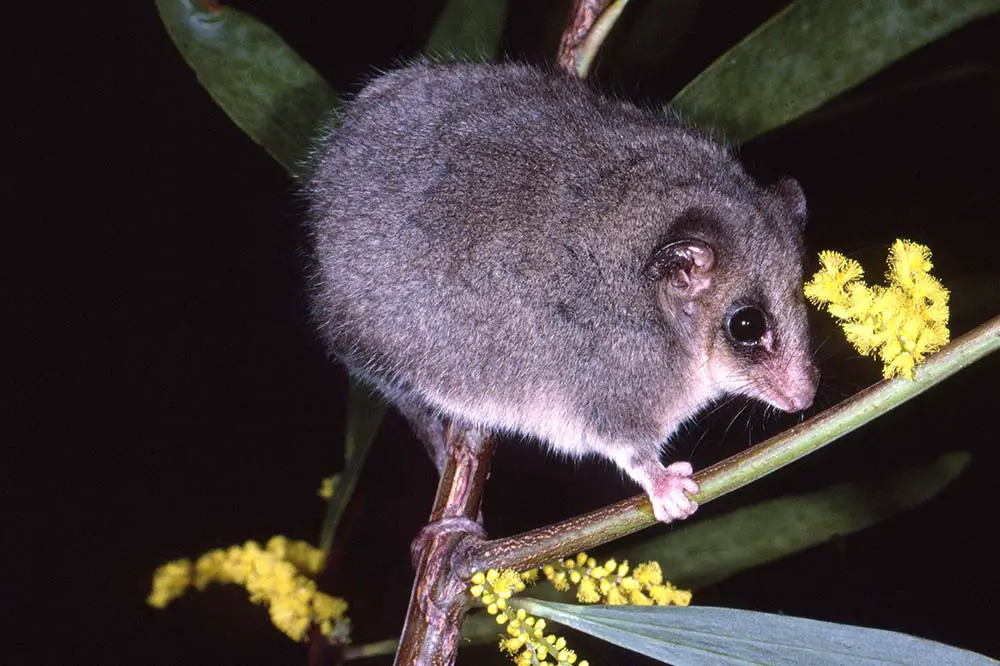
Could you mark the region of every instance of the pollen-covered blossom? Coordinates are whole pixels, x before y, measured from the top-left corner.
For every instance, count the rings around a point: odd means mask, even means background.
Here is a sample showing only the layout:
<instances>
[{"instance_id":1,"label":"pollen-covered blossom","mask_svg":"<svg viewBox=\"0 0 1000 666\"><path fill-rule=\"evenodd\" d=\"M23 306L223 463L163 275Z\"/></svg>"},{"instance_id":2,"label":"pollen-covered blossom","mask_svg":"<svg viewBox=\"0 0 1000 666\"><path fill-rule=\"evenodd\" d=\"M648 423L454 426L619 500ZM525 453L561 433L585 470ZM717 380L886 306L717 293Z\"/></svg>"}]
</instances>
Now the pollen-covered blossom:
<instances>
[{"instance_id":1,"label":"pollen-covered blossom","mask_svg":"<svg viewBox=\"0 0 1000 666\"><path fill-rule=\"evenodd\" d=\"M180 560L172 561L158 568L154 575L153 580L152 590L147 599L148 604L157 608L162 608L183 594L187 587L192 584L192 562L186 558Z\"/></svg>"},{"instance_id":2,"label":"pollen-covered blossom","mask_svg":"<svg viewBox=\"0 0 1000 666\"><path fill-rule=\"evenodd\" d=\"M863 270L857 262L835 252L827 251L820 253L821 268L804 287L806 298L819 307L824 307L839 320L848 340L861 354L879 357L883 364L883 376L888 379L898 375L912 380L915 366L948 342L950 335L948 328L948 290L929 272L932 267L930 248L905 240L897 240L891 248L886 276L887 286L869 286L862 282Z\"/></svg>"},{"instance_id":3,"label":"pollen-covered blossom","mask_svg":"<svg viewBox=\"0 0 1000 666\"><path fill-rule=\"evenodd\" d=\"M584 552L574 557L542 567L541 572L558 590L567 591L576 586L578 600L585 603L648 605L689 605L691 592L676 589L670 582L664 582L659 564L651 562L637 566L631 573L627 561L619 563L612 559L600 564ZM470 592L501 625L506 625L507 636L500 641L500 648L512 656L515 663L523 666L549 664L587 666L587 661L577 662L575 652L567 648L564 638L545 633L545 620L528 615L524 609L511 608L509 602L512 596L539 578L539 569L523 572L491 570L473 575Z\"/></svg>"},{"instance_id":4,"label":"pollen-covered blossom","mask_svg":"<svg viewBox=\"0 0 1000 666\"><path fill-rule=\"evenodd\" d=\"M500 639L499 648L509 654L517 666L537 666L545 664L561 666L590 666L586 660L578 662L575 652L567 648L565 639L554 634L545 634L546 623L544 619L532 617L523 609L511 609L507 602L515 593L525 590L525 581L537 578L537 573L526 572L521 574L512 570L499 571L492 568L484 574L480 572L475 573L471 580L470 594L486 607L488 613L494 615L498 624L505 625L507 637Z\"/></svg>"},{"instance_id":5,"label":"pollen-covered blossom","mask_svg":"<svg viewBox=\"0 0 1000 666\"><path fill-rule=\"evenodd\" d=\"M608 605L690 605L691 592L678 589L668 582L664 582L659 564L652 562L639 565L630 573L628 561L618 563L612 558L601 565L593 558L581 552L576 557L542 567L542 573L557 589L566 591L577 585L577 600L583 603L604 603Z\"/></svg>"},{"instance_id":6,"label":"pollen-covered blossom","mask_svg":"<svg viewBox=\"0 0 1000 666\"><path fill-rule=\"evenodd\" d=\"M321 551L302 541L291 541L279 535L269 540L264 549L255 541L248 541L243 545L209 551L193 563L189 560L178 560L162 566L154 574L152 592L146 602L155 607L164 607L191 587L201 590L211 583L234 583L245 587L253 602L267 606L273 623L295 641L303 641L310 626L316 624L324 634L346 642L349 626L346 601L320 592L313 581L304 574L315 575L322 569L324 558Z\"/></svg>"}]
</instances>

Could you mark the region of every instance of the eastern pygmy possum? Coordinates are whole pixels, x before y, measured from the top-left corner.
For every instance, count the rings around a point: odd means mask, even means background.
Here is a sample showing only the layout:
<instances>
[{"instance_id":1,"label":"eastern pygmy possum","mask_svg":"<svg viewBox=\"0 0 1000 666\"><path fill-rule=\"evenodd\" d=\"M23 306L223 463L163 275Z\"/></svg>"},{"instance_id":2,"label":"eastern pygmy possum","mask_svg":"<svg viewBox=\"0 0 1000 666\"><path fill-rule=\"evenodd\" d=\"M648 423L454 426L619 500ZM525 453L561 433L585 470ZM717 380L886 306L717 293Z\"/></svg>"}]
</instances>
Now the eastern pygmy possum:
<instances>
[{"instance_id":1,"label":"eastern pygmy possum","mask_svg":"<svg viewBox=\"0 0 1000 666\"><path fill-rule=\"evenodd\" d=\"M726 148L671 116L599 95L577 78L521 65L419 63L378 76L348 105L340 123L319 145L307 191L315 256L313 311L329 347L354 375L374 386L406 413L424 409L464 424L533 437L572 457L595 455L609 459L645 489L661 522L687 517L697 508L687 495L697 491L690 463L661 464L660 453L678 427L708 404L726 394L743 394L792 413L811 405L819 378L811 357L802 286L804 196L798 182L784 178L769 188L756 184Z\"/></svg>"}]
</instances>

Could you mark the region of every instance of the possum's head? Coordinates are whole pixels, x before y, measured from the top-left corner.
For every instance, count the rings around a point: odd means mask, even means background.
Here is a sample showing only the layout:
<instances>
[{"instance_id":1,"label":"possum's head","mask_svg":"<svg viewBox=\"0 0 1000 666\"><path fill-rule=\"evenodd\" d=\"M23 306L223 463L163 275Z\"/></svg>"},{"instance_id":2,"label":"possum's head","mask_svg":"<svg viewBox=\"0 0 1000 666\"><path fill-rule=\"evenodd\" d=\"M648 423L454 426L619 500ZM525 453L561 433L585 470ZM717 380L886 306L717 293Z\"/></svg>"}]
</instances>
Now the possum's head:
<instances>
[{"instance_id":1,"label":"possum's head","mask_svg":"<svg viewBox=\"0 0 1000 666\"><path fill-rule=\"evenodd\" d=\"M756 398L787 412L800 411L812 405L819 376L812 359L802 284L802 230L806 217L805 198L796 180L784 179L766 190L753 185L727 191L698 184L673 191L671 209L680 213L668 223L666 235L660 239L645 266L645 276L656 283L657 304L715 394L740 394Z\"/></svg>"}]
</instances>

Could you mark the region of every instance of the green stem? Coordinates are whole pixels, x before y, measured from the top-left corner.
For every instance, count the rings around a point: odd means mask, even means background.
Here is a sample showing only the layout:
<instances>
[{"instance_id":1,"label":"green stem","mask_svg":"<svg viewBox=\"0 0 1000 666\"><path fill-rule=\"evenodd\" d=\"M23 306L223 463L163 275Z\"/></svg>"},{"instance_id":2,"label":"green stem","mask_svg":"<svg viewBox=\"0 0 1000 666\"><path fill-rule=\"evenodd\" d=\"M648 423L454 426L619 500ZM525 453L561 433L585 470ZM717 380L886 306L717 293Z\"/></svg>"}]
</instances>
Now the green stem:
<instances>
[{"instance_id":1,"label":"green stem","mask_svg":"<svg viewBox=\"0 0 1000 666\"><path fill-rule=\"evenodd\" d=\"M629 0L615 0L606 10L601 13L579 47L576 61L576 73L579 78L583 79L587 77L598 52Z\"/></svg>"},{"instance_id":2,"label":"green stem","mask_svg":"<svg viewBox=\"0 0 1000 666\"><path fill-rule=\"evenodd\" d=\"M879 382L809 420L695 475L701 491L693 498L701 504L717 498L771 473L813 452L897 407L1000 348L1000 315L954 341L918 367L914 381L899 379ZM525 570L610 541L656 524L648 498L644 494L588 514L512 537L483 542L471 550L461 564L466 571L510 568Z\"/></svg>"}]
</instances>

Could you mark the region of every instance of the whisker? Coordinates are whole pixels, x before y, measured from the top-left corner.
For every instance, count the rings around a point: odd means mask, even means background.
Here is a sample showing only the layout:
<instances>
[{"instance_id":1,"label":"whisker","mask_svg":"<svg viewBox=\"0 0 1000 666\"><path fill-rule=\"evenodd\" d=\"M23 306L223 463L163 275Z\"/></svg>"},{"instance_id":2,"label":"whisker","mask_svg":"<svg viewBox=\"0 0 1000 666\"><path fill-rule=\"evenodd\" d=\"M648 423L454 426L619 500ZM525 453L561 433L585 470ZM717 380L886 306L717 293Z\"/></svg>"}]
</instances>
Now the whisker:
<instances>
[{"instance_id":1,"label":"whisker","mask_svg":"<svg viewBox=\"0 0 1000 666\"><path fill-rule=\"evenodd\" d=\"M729 434L730 430L739 417L753 404L747 401L733 417L730 421L725 430L723 434L723 440Z\"/></svg>"}]
</instances>

